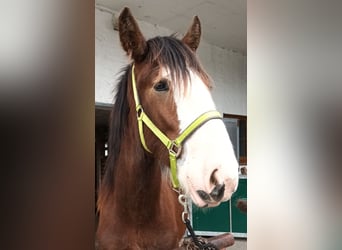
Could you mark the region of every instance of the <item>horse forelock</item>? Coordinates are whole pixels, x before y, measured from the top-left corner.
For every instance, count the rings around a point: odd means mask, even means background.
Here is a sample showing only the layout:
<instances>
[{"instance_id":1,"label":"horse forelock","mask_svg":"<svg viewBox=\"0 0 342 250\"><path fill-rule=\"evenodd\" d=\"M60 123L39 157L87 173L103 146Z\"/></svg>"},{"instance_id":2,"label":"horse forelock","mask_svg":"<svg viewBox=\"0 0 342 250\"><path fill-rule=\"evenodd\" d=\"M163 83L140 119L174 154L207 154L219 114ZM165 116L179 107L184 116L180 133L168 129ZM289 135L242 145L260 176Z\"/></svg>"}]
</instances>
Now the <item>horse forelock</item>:
<instances>
[{"instance_id":1,"label":"horse forelock","mask_svg":"<svg viewBox=\"0 0 342 250\"><path fill-rule=\"evenodd\" d=\"M162 67L168 70L170 74L171 79L173 83L187 83L190 77L190 69L197 73L205 84L211 89L211 82L210 78L203 68L198 59L195 53L186 45L181 41L174 36L174 35L162 37L158 36L150 39L147 42L147 49L145 57L143 61L147 64L153 65L157 67Z\"/></svg>"}]
</instances>

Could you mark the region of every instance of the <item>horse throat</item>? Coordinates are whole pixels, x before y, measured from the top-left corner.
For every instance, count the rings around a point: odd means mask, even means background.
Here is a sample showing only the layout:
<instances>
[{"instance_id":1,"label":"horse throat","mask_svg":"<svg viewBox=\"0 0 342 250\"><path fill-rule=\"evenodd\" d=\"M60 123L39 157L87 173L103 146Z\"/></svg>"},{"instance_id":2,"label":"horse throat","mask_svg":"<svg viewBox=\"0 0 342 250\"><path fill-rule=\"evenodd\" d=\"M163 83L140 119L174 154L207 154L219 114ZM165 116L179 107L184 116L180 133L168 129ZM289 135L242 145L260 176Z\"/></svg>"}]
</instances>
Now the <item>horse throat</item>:
<instances>
[{"instance_id":1,"label":"horse throat","mask_svg":"<svg viewBox=\"0 0 342 250\"><path fill-rule=\"evenodd\" d=\"M140 156L136 155L132 152L127 153L122 151L122 155L130 155L130 157L125 157L127 162L121 162L117 169L114 192L115 201L115 206L119 214L118 218L122 218L127 223L131 222L133 223L144 224L154 218L160 208L160 206L162 179L161 169L156 160L144 153Z\"/></svg>"}]
</instances>

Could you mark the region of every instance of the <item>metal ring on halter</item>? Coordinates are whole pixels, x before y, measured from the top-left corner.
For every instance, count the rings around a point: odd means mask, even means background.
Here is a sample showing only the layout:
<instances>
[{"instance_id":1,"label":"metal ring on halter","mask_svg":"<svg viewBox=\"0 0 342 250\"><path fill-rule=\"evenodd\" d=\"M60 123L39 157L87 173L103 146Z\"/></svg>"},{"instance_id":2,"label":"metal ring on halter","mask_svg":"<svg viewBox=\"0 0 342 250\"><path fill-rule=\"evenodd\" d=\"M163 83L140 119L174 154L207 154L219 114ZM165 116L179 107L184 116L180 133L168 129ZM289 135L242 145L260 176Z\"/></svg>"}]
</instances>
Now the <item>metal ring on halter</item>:
<instances>
[{"instance_id":1,"label":"metal ring on halter","mask_svg":"<svg viewBox=\"0 0 342 250\"><path fill-rule=\"evenodd\" d=\"M180 154L182 150L182 146L177 144L175 141L172 141L169 149L169 153L173 155L174 155L177 159Z\"/></svg>"},{"instance_id":2,"label":"metal ring on halter","mask_svg":"<svg viewBox=\"0 0 342 250\"><path fill-rule=\"evenodd\" d=\"M183 194L179 194L178 199L179 202L183 207L187 205L187 200L185 195Z\"/></svg>"}]
</instances>

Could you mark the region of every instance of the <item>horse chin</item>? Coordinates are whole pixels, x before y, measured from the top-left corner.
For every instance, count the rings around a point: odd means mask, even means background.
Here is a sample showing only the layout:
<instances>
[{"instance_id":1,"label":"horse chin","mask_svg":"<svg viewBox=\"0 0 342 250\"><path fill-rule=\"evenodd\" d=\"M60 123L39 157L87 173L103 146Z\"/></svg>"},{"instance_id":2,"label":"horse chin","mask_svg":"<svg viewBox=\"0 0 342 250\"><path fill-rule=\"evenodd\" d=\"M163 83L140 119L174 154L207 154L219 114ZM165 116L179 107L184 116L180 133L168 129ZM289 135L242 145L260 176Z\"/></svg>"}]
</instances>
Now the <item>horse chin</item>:
<instances>
[{"instance_id":1,"label":"horse chin","mask_svg":"<svg viewBox=\"0 0 342 250\"><path fill-rule=\"evenodd\" d=\"M220 205L222 203L220 202L215 202L211 203L207 203L203 206L197 206L200 208L207 208L216 207Z\"/></svg>"}]
</instances>

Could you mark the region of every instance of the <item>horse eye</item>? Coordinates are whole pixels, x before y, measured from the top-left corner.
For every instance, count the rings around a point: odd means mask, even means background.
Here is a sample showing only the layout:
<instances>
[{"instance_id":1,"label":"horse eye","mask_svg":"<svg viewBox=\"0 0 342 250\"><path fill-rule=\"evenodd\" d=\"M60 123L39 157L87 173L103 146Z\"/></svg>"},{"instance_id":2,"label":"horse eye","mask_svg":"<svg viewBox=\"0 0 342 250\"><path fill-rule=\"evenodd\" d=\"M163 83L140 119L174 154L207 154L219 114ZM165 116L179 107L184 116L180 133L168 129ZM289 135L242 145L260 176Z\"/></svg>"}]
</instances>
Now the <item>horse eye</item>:
<instances>
[{"instance_id":1,"label":"horse eye","mask_svg":"<svg viewBox=\"0 0 342 250\"><path fill-rule=\"evenodd\" d=\"M154 85L154 89L159 92L163 91L167 91L169 90L169 86L167 81L166 80L162 80L160 81L156 84Z\"/></svg>"}]
</instances>

